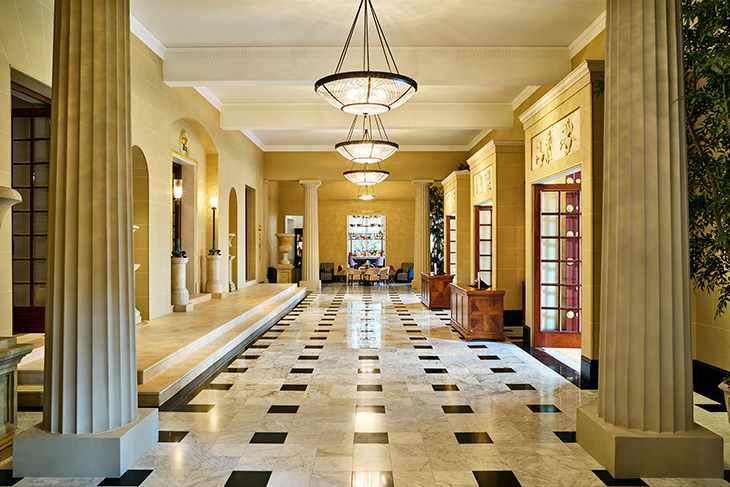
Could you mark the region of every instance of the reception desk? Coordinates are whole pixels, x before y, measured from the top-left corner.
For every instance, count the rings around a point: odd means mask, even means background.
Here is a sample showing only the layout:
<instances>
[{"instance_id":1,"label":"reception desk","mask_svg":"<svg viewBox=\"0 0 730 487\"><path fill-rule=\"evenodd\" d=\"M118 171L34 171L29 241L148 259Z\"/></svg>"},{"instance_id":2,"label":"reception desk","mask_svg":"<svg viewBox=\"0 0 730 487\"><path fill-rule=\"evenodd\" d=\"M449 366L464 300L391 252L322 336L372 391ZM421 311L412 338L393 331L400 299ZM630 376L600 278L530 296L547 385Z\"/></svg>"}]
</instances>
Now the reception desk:
<instances>
[{"instance_id":1,"label":"reception desk","mask_svg":"<svg viewBox=\"0 0 730 487\"><path fill-rule=\"evenodd\" d=\"M450 308L450 294L449 285L453 279L454 275L430 275L425 273L421 273L421 301L423 305L430 309L437 308Z\"/></svg>"},{"instance_id":2,"label":"reception desk","mask_svg":"<svg viewBox=\"0 0 730 487\"><path fill-rule=\"evenodd\" d=\"M487 339L504 340L503 325L503 298L506 291L500 290L479 290L469 287L468 283L450 283L451 318L450 323L467 341L475 339Z\"/></svg>"}]
</instances>

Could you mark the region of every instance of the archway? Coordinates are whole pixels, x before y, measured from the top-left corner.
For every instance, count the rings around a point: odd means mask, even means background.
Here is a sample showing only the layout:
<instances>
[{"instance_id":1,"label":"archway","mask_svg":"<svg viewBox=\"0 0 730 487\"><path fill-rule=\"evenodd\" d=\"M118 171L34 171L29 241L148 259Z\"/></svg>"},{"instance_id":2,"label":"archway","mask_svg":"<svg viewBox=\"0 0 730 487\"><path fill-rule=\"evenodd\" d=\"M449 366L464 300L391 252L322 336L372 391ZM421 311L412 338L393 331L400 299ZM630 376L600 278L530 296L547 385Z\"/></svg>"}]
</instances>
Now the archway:
<instances>
[{"instance_id":1,"label":"archway","mask_svg":"<svg viewBox=\"0 0 730 487\"><path fill-rule=\"evenodd\" d=\"M132 146L132 173L133 224L139 227L134 233L134 239L135 289L135 306L141 315L136 320L150 320L150 303L149 298L150 294L149 237L149 174L147 162L143 152L138 146Z\"/></svg>"},{"instance_id":2,"label":"archway","mask_svg":"<svg viewBox=\"0 0 730 487\"><path fill-rule=\"evenodd\" d=\"M238 252L238 243L239 239L238 232L238 207L237 194L235 188L232 188L229 196L229 235L233 234L236 235L232 238L229 250L229 258L232 258L232 263L230 269L229 281L230 291L232 291L238 288L238 271L239 263L236 259Z\"/></svg>"}]
</instances>

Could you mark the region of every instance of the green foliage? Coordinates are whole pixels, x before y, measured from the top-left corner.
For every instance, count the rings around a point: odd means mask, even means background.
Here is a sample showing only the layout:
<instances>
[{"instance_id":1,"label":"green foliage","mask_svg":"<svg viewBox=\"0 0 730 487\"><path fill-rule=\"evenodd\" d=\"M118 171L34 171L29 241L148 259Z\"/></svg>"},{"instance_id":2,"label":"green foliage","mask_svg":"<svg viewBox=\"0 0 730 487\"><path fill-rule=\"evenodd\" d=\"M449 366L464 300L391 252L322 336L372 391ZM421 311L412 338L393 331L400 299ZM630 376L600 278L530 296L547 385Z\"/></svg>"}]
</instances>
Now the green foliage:
<instances>
[{"instance_id":1,"label":"green foliage","mask_svg":"<svg viewBox=\"0 0 730 487\"><path fill-rule=\"evenodd\" d=\"M605 90L605 78L603 74L601 74L599 78L595 80L594 85L594 90L593 92L596 97L599 97L604 94Z\"/></svg>"},{"instance_id":2,"label":"green foliage","mask_svg":"<svg viewBox=\"0 0 730 487\"><path fill-rule=\"evenodd\" d=\"M435 252L438 259L438 264L440 268L444 268L444 217L443 213L444 195L443 188L432 185L429 189L430 215L430 231L433 242L431 253Z\"/></svg>"},{"instance_id":3,"label":"green foliage","mask_svg":"<svg viewBox=\"0 0 730 487\"><path fill-rule=\"evenodd\" d=\"M683 0L684 33L685 100L687 120L688 172L690 250L690 275L699 289L718 292L717 316L724 311L730 299L730 205L730 4L725 0Z\"/></svg>"},{"instance_id":4,"label":"green foliage","mask_svg":"<svg viewBox=\"0 0 730 487\"><path fill-rule=\"evenodd\" d=\"M461 162L457 167L457 171L468 170L470 170L470 167L468 163L466 162Z\"/></svg>"}]
</instances>

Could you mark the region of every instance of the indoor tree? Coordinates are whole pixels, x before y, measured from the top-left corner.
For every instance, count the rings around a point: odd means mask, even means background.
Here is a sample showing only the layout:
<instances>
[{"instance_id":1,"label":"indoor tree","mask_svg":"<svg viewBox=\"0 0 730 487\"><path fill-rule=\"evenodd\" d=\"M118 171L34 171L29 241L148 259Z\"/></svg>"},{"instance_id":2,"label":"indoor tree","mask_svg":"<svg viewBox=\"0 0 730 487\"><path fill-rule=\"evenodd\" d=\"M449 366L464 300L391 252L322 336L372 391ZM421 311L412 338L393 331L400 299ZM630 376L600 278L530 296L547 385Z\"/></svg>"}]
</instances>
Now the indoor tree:
<instances>
[{"instance_id":1,"label":"indoor tree","mask_svg":"<svg viewBox=\"0 0 730 487\"><path fill-rule=\"evenodd\" d=\"M429 188L430 216L430 231L432 242L432 247L431 252L436 254L439 268L444 268L444 217L443 212L444 194L443 187L433 185Z\"/></svg>"},{"instance_id":2,"label":"indoor tree","mask_svg":"<svg viewBox=\"0 0 730 487\"><path fill-rule=\"evenodd\" d=\"M697 287L703 291L718 292L717 315L722 314L730 300L730 41L730 3L725 0L683 0L685 91L684 101L686 106L689 212L690 275Z\"/></svg>"}]
</instances>

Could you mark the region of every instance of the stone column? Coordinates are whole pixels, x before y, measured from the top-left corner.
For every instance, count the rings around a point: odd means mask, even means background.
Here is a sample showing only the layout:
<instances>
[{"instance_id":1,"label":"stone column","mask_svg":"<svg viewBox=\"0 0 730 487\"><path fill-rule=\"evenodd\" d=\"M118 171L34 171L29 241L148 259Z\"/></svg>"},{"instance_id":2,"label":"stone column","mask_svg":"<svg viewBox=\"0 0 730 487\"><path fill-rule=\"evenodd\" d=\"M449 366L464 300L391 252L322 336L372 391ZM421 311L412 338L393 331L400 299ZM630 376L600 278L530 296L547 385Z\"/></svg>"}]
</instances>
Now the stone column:
<instances>
[{"instance_id":1,"label":"stone column","mask_svg":"<svg viewBox=\"0 0 730 487\"><path fill-rule=\"evenodd\" d=\"M189 292L186 287L186 266L189 260L187 257L171 257L171 302L174 312L187 312L193 310L194 306L189 300Z\"/></svg>"},{"instance_id":2,"label":"stone column","mask_svg":"<svg viewBox=\"0 0 730 487\"><path fill-rule=\"evenodd\" d=\"M577 413L577 441L615 477L723 477L723 439L693 423L687 194L684 104L678 100L683 92L680 0L609 0L607 14L607 47L603 223L598 406L582 406Z\"/></svg>"},{"instance_id":3,"label":"stone column","mask_svg":"<svg viewBox=\"0 0 730 487\"><path fill-rule=\"evenodd\" d=\"M317 188L321 185L321 181L317 180L300 180L299 182L304 188L303 246L302 279L300 283L300 287L306 287L310 290L319 291L321 288L321 283L319 279L319 237L318 210L318 201Z\"/></svg>"},{"instance_id":4,"label":"stone column","mask_svg":"<svg viewBox=\"0 0 730 487\"><path fill-rule=\"evenodd\" d=\"M130 82L130 25L129 0L56 0L54 12L53 97L49 209L48 282L47 286L43 423L15 438L13 466L15 476L119 477L158 440L157 409L138 409L133 277Z\"/></svg>"},{"instance_id":5,"label":"stone column","mask_svg":"<svg viewBox=\"0 0 730 487\"><path fill-rule=\"evenodd\" d=\"M430 209L429 188L434 181L429 179L416 179L411 182L416 187L415 206L415 217L414 221L415 225L414 240L414 277L412 287L414 291L420 291L421 287L420 276L421 272L430 273Z\"/></svg>"}]
</instances>

